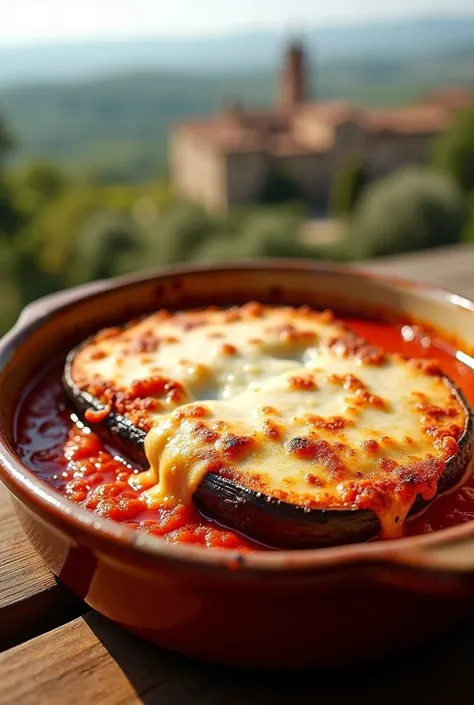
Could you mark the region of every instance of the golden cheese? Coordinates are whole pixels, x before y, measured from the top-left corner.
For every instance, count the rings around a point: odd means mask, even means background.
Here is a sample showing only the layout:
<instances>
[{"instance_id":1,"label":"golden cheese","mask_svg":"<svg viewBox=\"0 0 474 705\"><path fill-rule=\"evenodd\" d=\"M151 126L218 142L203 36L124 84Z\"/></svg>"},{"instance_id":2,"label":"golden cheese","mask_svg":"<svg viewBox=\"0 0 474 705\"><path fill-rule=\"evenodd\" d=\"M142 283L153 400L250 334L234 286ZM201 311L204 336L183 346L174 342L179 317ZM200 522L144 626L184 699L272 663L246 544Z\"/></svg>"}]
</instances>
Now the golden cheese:
<instances>
[{"instance_id":1,"label":"golden cheese","mask_svg":"<svg viewBox=\"0 0 474 705\"><path fill-rule=\"evenodd\" d=\"M113 328L102 332L78 354L74 362L73 374L76 381L88 385L95 377L127 390L136 381L158 376L177 381L184 385L186 399L230 398L247 387L252 381L279 374L300 367L307 349L317 341L341 334L342 329L329 312L318 313L287 308L265 309L256 304L238 309L189 312L173 315L160 312L122 331Z\"/></svg>"},{"instance_id":2,"label":"golden cheese","mask_svg":"<svg viewBox=\"0 0 474 705\"><path fill-rule=\"evenodd\" d=\"M104 331L77 354L72 371L76 382L148 431L145 448L151 469L132 478L135 487L146 489L149 502L189 502L206 472L218 472L249 488L283 500L314 508L371 508L379 515L385 535L396 536L417 494L432 498L447 459L458 452L457 442L466 428L466 410L439 371L395 355L386 355L357 337L327 312L250 304L239 309L190 312L172 315L161 312L125 329Z\"/></svg>"}]
</instances>

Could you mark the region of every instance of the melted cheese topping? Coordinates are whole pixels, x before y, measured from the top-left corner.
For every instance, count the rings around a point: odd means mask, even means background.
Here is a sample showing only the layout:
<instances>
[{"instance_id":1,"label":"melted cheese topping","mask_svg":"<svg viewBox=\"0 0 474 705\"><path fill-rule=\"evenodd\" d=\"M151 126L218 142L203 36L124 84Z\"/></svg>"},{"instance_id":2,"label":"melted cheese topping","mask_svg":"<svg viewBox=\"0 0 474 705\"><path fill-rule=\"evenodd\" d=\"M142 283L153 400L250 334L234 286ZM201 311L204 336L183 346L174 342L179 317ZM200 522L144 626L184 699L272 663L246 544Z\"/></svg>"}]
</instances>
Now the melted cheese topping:
<instances>
[{"instance_id":1,"label":"melted cheese topping","mask_svg":"<svg viewBox=\"0 0 474 705\"><path fill-rule=\"evenodd\" d=\"M370 508L378 514L385 535L396 536L417 495L432 499L448 458L459 452L458 442L466 426L466 411L452 389L434 366L384 354L354 335L328 312L317 313L307 309L271 308L252 303L239 309L203 311L171 315L161 312L121 331L114 329L103 332L77 354L72 371L76 383L148 431L145 450L151 469L132 478L135 487L146 489L149 503L189 502L206 472L217 472L249 488L283 500L314 508Z\"/></svg>"},{"instance_id":2,"label":"melted cheese topping","mask_svg":"<svg viewBox=\"0 0 474 705\"><path fill-rule=\"evenodd\" d=\"M136 400L141 399L148 388L157 403L148 409L138 408L139 413L133 414L132 398L127 399L123 412L133 416L134 423L148 431L156 417L184 402L200 399L231 398L254 382L300 368L309 348L344 332L344 328L333 320L331 312L316 313L307 309L265 308L257 304L249 304L241 309L194 311L172 315L162 311L135 324L131 324L126 330L110 329L101 332L77 354L73 366L73 377L78 386L100 397L105 388L119 390ZM160 390L160 380L174 384L174 389Z\"/></svg>"}]
</instances>

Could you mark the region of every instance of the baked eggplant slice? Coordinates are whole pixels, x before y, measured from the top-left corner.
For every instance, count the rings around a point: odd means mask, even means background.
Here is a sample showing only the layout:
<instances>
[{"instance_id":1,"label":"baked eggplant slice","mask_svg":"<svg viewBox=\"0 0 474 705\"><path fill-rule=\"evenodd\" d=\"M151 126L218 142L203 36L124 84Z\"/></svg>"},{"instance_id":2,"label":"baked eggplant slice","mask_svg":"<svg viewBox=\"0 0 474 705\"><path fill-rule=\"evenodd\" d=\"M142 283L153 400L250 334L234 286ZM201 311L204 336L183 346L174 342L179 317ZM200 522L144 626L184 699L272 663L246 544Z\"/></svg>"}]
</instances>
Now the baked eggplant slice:
<instances>
[{"instance_id":1,"label":"baked eggplant slice","mask_svg":"<svg viewBox=\"0 0 474 705\"><path fill-rule=\"evenodd\" d=\"M405 520L463 479L474 447L471 411L462 395L434 364L387 355L351 333L327 312L317 313L308 309L271 308L250 304L238 309L167 314L162 312L121 329L104 330L69 353L64 370L64 388L74 413L122 455L148 469L134 478L151 500L193 502L203 514L258 541L277 548L311 548L367 541L382 533L388 537L399 536Z\"/></svg>"}]
</instances>

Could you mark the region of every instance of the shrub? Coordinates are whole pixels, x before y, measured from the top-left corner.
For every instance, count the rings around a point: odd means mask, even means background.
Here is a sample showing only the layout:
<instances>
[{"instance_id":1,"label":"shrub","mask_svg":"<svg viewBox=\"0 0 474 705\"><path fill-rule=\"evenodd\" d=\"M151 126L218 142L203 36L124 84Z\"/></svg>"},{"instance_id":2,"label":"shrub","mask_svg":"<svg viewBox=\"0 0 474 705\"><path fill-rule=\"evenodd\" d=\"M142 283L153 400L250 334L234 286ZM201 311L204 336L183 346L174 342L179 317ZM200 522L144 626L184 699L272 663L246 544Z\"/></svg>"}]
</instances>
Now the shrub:
<instances>
[{"instance_id":1,"label":"shrub","mask_svg":"<svg viewBox=\"0 0 474 705\"><path fill-rule=\"evenodd\" d=\"M0 168L3 167L3 163L8 154L12 151L15 146L15 140L11 132L9 127L1 114L0 115Z\"/></svg>"},{"instance_id":2,"label":"shrub","mask_svg":"<svg viewBox=\"0 0 474 705\"><path fill-rule=\"evenodd\" d=\"M231 238L220 236L215 236L202 244L194 253L194 259L203 262L218 262L235 261L243 258L240 249L240 242L239 238Z\"/></svg>"},{"instance_id":3,"label":"shrub","mask_svg":"<svg viewBox=\"0 0 474 705\"><path fill-rule=\"evenodd\" d=\"M262 258L306 257L314 255L314 250L300 242L299 237L301 218L282 209L260 209L250 212L239 220L237 229L225 232L219 231L215 236L196 251L196 258L205 261L220 261L255 259Z\"/></svg>"},{"instance_id":4,"label":"shrub","mask_svg":"<svg viewBox=\"0 0 474 705\"><path fill-rule=\"evenodd\" d=\"M434 145L433 152L433 165L449 174L455 181L461 190L466 194L474 191L474 107L462 111L458 114L451 127L443 134L439 136Z\"/></svg>"},{"instance_id":5,"label":"shrub","mask_svg":"<svg viewBox=\"0 0 474 705\"><path fill-rule=\"evenodd\" d=\"M356 159L348 159L341 167L336 174L331 185L330 196L330 210L333 215L338 216L346 216L352 214L368 181L368 175L363 163Z\"/></svg>"},{"instance_id":6,"label":"shrub","mask_svg":"<svg viewBox=\"0 0 474 705\"><path fill-rule=\"evenodd\" d=\"M200 208L192 204L178 202L170 204L164 208L159 217L156 225L146 233L149 247L150 266L163 264L164 265L187 261L193 258L194 251L213 235L216 224L215 219Z\"/></svg>"},{"instance_id":7,"label":"shrub","mask_svg":"<svg viewBox=\"0 0 474 705\"><path fill-rule=\"evenodd\" d=\"M24 166L17 172L15 180L18 189L22 198L32 211L49 203L58 197L65 189L67 185L67 179L58 167L54 165L40 162L34 162Z\"/></svg>"},{"instance_id":8,"label":"shrub","mask_svg":"<svg viewBox=\"0 0 474 705\"><path fill-rule=\"evenodd\" d=\"M466 213L466 223L463 232L462 240L465 242L474 243L474 192L470 197L467 202Z\"/></svg>"},{"instance_id":9,"label":"shrub","mask_svg":"<svg viewBox=\"0 0 474 705\"><path fill-rule=\"evenodd\" d=\"M272 204L277 204L301 200L301 190L295 178L286 170L282 168L274 168L269 171L260 199L263 203Z\"/></svg>"},{"instance_id":10,"label":"shrub","mask_svg":"<svg viewBox=\"0 0 474 705\"><path fill-rule=\"evenodd\" d=\"M86 281L105 278L131 271L135 268L135 260L141 244L137 237L132 225L126 218L118 214L103 212L95 215L88 220L78 234L76 246L76 263L75 272L80 281Z\"/></svg>"},{"instance_id":11,"label":"shrub","mask_svg":"<svg viewBox=\"0 0 474 705\"><path fill-rule=\"evenodd\" d=\"M415 250L455 243L460 240L464 221L463 199L457 187L449 177L426 169L412 167L402 169L372 185L368 188L355 212L349 233L349 245L355 258L366 258Z\"/></svg>"}]
</instances>

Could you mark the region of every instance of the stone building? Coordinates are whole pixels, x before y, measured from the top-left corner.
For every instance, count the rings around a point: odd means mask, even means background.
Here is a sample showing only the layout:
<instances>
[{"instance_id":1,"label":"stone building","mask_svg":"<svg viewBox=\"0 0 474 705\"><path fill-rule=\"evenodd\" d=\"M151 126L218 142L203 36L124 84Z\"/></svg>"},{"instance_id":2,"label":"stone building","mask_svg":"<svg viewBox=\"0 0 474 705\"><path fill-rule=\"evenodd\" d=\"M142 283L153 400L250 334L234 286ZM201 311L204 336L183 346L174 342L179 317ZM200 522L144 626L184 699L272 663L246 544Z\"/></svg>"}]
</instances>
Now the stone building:
<instances>
[{"instance_id":1,"label":"stone building","mask_svg":"<svg viewBox=\"0 0 474 705\"><path fill-rule=\"evenodd\" d=\"M309 94L307 60L303 47L295 43L288 49L280 76L278 98L275 106L267 109L246 109L237 104L224 105L220 113L209 118L192 120L176 125L170 140L170 160L173 184L177 192L211 210L225 211L230 207L253 203L259 200L271 173L283 172L290 174L305 199L316 207L326 207L331 180L343 162L352 156L361 159L372 177L379 177L402 165L422 163L426 160L432 139L449 125L455 112L472 101L473 96L464 88L446 88L435 91L417 104L393 109L359 109L343 101L312 101Z\"/></svg>"}]
</instances>

